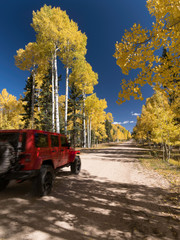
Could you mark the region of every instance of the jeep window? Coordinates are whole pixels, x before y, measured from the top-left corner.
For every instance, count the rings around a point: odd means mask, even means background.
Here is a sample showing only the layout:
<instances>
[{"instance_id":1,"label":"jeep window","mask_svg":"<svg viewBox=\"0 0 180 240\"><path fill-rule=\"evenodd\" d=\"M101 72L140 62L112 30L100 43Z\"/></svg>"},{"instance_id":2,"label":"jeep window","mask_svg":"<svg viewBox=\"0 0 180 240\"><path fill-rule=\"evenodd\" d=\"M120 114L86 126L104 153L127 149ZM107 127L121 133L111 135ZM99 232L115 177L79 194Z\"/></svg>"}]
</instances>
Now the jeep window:
<instances>
[{"instance_id":1,"label":"jeep window","mask_svg":"<svg viewBox=\"0 0 180 240\"><path fill-rule=\"evenodd\" d=\"M67 141L65 137L61 136L61 146L64 147L69 147L69 143Z\"/></svg>"},{"instance_id":2,"label":"jeep window","mask_svg":"<svg viewBox=\"0 0 180 240\"><path fill-rule=\"evenodd\" d=\"M5 142L4 141L9 143L15 148L17 148L18 143L19 139L19 133L10 132L6 132L2 133L1 131L0 136L0 141L1 141Z\"/></svg>"},{"instance_id":3,"label":"jeep window","mask_svg":"<svg viewBox=\"0 0 180 240\"><path fill-rule=\"evenodd\" d=\"M40 148L47 147L48 147L48 135L47 134L35 133L35 147L39 148L40 146Z\"/></svg>"},{"instance_id":4,"label":"jeep window","mask_svg":"<svg viewBox=\"0 0 180 240\"><path fill-rule=\"evenodd\" d=\"M26 134L25 131L22 135L22 152L26 151L25 150L26 144Z\"/></svg>"},{"instance_id":5,"label":"jeep window","mask_svg":"<svg viewBox=\"0 0 180 240\"><path fill-rule=\"evenodd\" d=\"M59 147L59 137L55 135L51 135L51 147Z\"/></svg>"}]
</instances>

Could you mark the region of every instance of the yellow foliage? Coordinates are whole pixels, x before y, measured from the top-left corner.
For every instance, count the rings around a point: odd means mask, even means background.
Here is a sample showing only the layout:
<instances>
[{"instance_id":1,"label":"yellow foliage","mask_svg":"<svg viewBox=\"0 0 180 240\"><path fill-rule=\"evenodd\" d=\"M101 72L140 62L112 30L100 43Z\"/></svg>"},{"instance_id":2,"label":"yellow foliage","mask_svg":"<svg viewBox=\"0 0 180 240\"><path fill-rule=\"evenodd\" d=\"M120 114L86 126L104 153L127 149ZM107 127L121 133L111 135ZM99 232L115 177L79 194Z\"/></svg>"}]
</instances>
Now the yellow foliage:
<instances>
[{"instance_id":1,"label":"yellow foliage","mask_svg":"<svg viewBox=\"0 0 180 240\"><path fill-rule=\"evenodd\" d=\"M20 114L21 113L23 112L22 104L21 101L17 101L16 97L8 93L6 89L3 89L1 94L0 95L0 129L17 129L22 128L23 125L21 120L22 118Z\"/></svg>"},{"instance_id":2,"label":"yellow foliage","mask_svg":"<svg viewBox=\"0 0 180 240\"><path fill-rule=\"evenodd\" d=\"M96 136L100 140L104 139L107 137L106 134L105 126L106 112L104 111L107 107L107 103L105 99L100 99L95 95L97 94L92 94L86 98L85 104L85 108L86 116L90 119L92 128Z\"/></svg>"},{"instance_id":3,"label":"yellow foliage","mask_svg":"<svg viewBox=\"0 0 180 240\"><path fill-rule=\"evenodd\" d=\"M156 92L151 98L147 99L146 104L142 109L142 113L141 116L137 118L137 123L135 129L134 127L135 137L137 139L150 139L155 142L158 143L164 143L168 145L172 145L179 144L180 138L179 140L180 132L179 126L175 120L177 116L173 108L175 104L170 105L169 100L167 96L160 92L156 91Z\"/></svg>"},{"instance_id":4,"label":"yellow foliage","mask_svg":"<svg viewBox=\"0 0 180 240\"><path fill-rule=\"evenodd\" d=\"M59 95L59 110L61 117L63 117L65 113L65 95L61 95L60 97Z\"/></svg>"},{"instance_id":5,"label":"yellow foliage","mask_svg":"<svg viewBox=\"0 0 180 240\"><path fill-rule=\"evenodd\" d=\"M116 50L114 56L117 60L117 64L121 69L123 73L128 75L131 69L140 69L139 73L135 79L127 81L123 79L121 85L122 85L122 89L119 94L117 103L120 104L130 99L130 95L137 99L143 99L141 91L141 87L147 83L151 86L155 86L157 90L161 87L158 86L164 87L164 91L170 94L174 89L179 88L179 70L180 62L179 58L180 54L180 17L179 0L147 0L147 7L150 13L156 18L156 22L152 24L152 30L143 29L140 24L135 23L129 31L126 30L121 42L117 42L115 46ZM163 58L158 56L158 50L163 48L166 49L166 54Z\"/></svg>"},{"instance_id":6,"label":"yellow foliage","mask_svg":"<svg viewBox=\"0 0 180 240\"><path fill-rule=\"evenodd\" d=\"M108 121L112 123L114 120L113 115L112 117L112 113L108 112L110 113L107 113L106 118Z\"/></svg>"},{"instance_id":7,"label":"yellow foliage","mask_svg":"<svg viewBox=\"0 0 180 240\"><path fill-rule=\"evenodd\" d=\"M112 128L110 132L114 142L117 141L117 142L119 141L126 140L131 138L131 136L130 132L123 127L119 124L112 124Z\"/></svg>"},{"instance_id":8,"label":"yellow foliage","mask_svg":"<svg viewBox=\"0 0 180 240\"><path fill-rule=\"evenodd\" d=\"M92 93L94 89L94 85L95 85L99 82L97 81L98 77L98 74L93 71L91 65L87 62L83 56L80 58L76 59L76 60L73 65L72 73L70 75L69 80L70 78L70 83L74 82L77 87L83 92L86 94L92 94Z\"/></svg>"}]
</instances>

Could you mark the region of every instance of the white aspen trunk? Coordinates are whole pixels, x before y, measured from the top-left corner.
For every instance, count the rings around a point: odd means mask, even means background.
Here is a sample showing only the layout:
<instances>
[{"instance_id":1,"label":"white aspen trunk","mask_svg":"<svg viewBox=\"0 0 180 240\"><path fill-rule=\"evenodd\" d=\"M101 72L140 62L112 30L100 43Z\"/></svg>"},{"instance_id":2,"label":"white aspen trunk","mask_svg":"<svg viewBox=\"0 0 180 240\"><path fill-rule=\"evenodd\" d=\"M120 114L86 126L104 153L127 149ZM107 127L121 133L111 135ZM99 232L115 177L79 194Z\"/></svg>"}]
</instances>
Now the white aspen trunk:
<instances>
[{"instance_id":1,"label":"white aspen trunk","mask_svg":"<svg viewBox=\"0 0 180 240\"><path fill-rule=\"evenodd\" d=\"M52 131L55 132L55 102L54 87L54 55L52 58Z\"/></svg>"},{"instance_id":2,"label":"white aspen trunk","mask_svg":"<svg viewBox=\"0 0 180 240\"><path fill-rule=\"evenodd\" d=\"M58 50L55 50L54 64L55 76L55 111L56 127L56 132L59 133L60 133L60 128L59 113L58 98L58 79L57 64L57 58L56 51Z\"/></svg>"},{"instance_id":3,"label":"white aspen trunk","mask_svg":"<svg viewBox=\"0 0 180 240\"><path fill-rule=\"evenodd\" d=\"M33 67L32 80L33 80L32 83L32 89L31 104L31 128L35 127L34 126L34 104L35 90L35 66Z\"/></svg>"},{"instance_id":4,"label":"white aspen trunk","mask_svg":"<svg viewBox=\"0 0 180 240\"><path fill-rule=\"evenodd\" d=\"M164 143L163 145L163 162L164 160Z\"/></svg>"},{"instance_id":5,"label":"white aspen trunk","mask_svg":"<svg viewBox=\"0 0 180 240\"><path fill-rule=\"evenodd\" d=\"M91 118L90 116L90 121L89 130L90 134L89 137L90 141L89 139L90 145L90 149L91 147Z\"/></svg>"},{"instance_id":6,"label":"white aspen trunk","mask_svg":"<svg viewBox=\"0 0 180 240\"><path fill-rule=\"evenodd\" d=\"M83 147L86 148L86 130L85 115L85 94L83 90Z\"/></svg>"},{"instance_id":7,"label":"white aspen trunk","mask_svg":"<svg viewBox=\"0 0 180 240\"><path fill-rule=\"evenodd\" d=\"M87 123L87 144L88 148L90 148L90 144L89 139L90 141L89 136L89 118L88 116Z\"/></svg>"},{"instance_id":8,"label":"white aspen trunk","mask_svg":"<svg viewBox=\"0 0 180 240\"><path fill-rule=\"evenodd\" d=\"M38 99L38 112L40 112L39 99L40 94L40 90L39 88L37 93Z\"/></svg>"},{"instance_id":9,"label":"white aspen trunk","mask_svg":"<svg viewBox=\"0 0 180 240\"><path fill-rule=\"evenodd\" d=\"M69 69L70 68L66 67L66 88L65 103L65 133L67 136L67 120L68 106L68 95L69 81Z\"/></svg>"}]
</instances>

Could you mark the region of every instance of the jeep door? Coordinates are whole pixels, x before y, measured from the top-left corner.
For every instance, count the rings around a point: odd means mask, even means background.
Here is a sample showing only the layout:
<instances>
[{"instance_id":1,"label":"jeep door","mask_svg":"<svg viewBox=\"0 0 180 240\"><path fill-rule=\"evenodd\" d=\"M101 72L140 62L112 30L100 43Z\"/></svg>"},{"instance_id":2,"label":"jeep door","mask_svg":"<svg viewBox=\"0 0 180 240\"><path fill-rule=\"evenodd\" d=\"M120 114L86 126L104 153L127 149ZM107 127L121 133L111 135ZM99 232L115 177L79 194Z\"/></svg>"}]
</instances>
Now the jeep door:
<instances>
[{"instance_id":1,"label":"jeep door","mask_svg":"<svg viewBox=\"0 0 180 240\"><path fill-rule=\"evenodd\" d=\"M69 144L65 136L61 136L60 139L61 137L61 147L60 151L61 155L62 165L64 165L68 163L69 157Z\"/></svg>"},{"instance_id":2,"label":"jeep door","mask_svg":"<svg viewBox=\"0 0 180 240\"><path fill-rule=\"evenodd\" d=\"M49 146L48 135L49 134L39 133L35 133L35 144L37 157L41 160L40 161L48 160L50 158L51 154Z\"/></svg>"},{"instance_id":3,"label":"jeep door","mask_svg":"<svg viewBox=\"0 0 180 240\"><path fill-rule=\"evenodd\" d=\"M53 161L55 168L59 166L60 162L58 161L60 161L60 157L59 144L59 136L57 135L50 135L51 143L51 157Z\"/></svg>"}]
</instances>

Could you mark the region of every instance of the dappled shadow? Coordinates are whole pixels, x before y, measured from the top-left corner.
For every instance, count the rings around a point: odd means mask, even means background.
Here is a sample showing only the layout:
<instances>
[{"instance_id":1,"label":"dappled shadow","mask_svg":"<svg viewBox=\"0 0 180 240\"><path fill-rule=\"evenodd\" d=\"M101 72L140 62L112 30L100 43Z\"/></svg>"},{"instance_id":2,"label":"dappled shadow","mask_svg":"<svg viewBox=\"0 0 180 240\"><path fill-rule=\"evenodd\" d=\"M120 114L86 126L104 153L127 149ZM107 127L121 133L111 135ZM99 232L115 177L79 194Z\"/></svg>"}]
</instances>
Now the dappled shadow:
<instances>
[{"instance_id":1,"label":"dappled shadow","mask_svg":"<svg viewBox=\"0 0 180 240\"><path fill-rule=\"evenodd\" d=\"M32 197L29 193L30 183L26 183L11 185L3 192L0 193L0 212L1 216L0 221L0 238L7 239L30 240L43 239L47 240L54 239L78 240L101 239L110 239L114 240L125 239L151 239L179 239L180 235L179 225L180 223L174 216L179 214L179 209L162 202L162 197L171 194L160 188L151 188L144 185L129 184L125 184L113 182L106 179L100 179L90 175L87 171L83 170L79 176L70 175L69 172L58 172L55 182L52 195L37 199Z\"/></svg>"},{"instance_id":2,"label":"dappled shadow","mask_svg":"<svg viewBox=\"0 0 180 240\"><path fill-rule=\"evenodd\" d=\"M125 162L136 162L141 158L151 158L153 157L149 154L149 150L146 150L138 148L132 148L126 147L128 148L122 147L121 144L119 148L111 148L113 147L106 149L87 149L81 150L82 155L84 153L89 154L89 156L94 155L101 157L102 160L112 161ZM92 159L93 161L93 158Z\"/></svg>"},{"instance_id":3,"label":"dappled shadow","mask_svg":"<svg viewBox=\"0 0 180 240\"><path fill-rule=\"evenodd\" d=\"M136 157L140 157L143 155L144 155L148 156L151 149L147 148L143 148L137 147L136 142L132 140L124 143L117 143L109 144L109 147L98 149L81 149L81 153L87 153L92 154L90 153L97 154L105 154L105 155L109 154L114 155L118 155L116 156L123 154L123 155L127 155L128 157L132 157L133 155Z\"/></svg>"}]
</instances>

